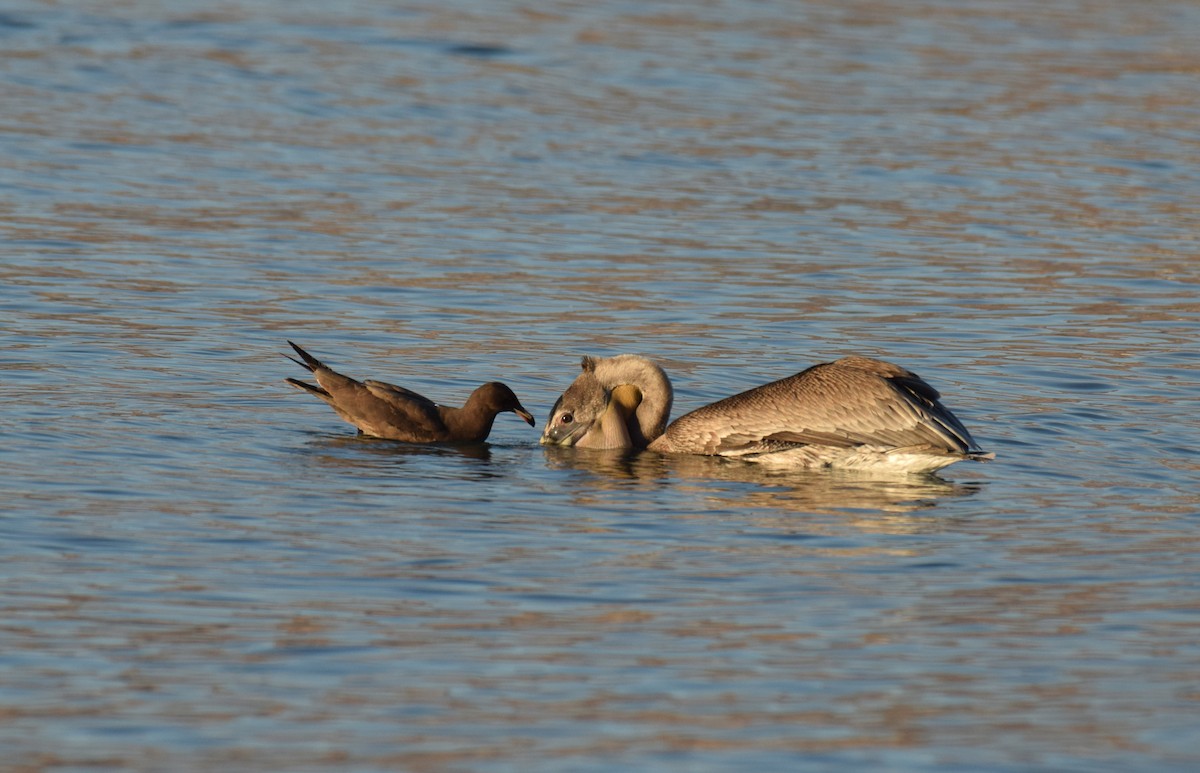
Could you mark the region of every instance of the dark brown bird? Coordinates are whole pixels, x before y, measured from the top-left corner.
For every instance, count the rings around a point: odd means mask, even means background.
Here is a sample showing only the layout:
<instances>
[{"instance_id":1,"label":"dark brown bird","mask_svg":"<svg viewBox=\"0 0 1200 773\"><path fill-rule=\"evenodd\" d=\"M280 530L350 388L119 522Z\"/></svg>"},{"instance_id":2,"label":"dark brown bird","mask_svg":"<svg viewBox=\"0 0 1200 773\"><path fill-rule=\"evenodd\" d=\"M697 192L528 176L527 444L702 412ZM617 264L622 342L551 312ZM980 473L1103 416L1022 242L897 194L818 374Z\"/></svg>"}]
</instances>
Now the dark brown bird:
<instances>
[{"instance_id":1,"label":"dark brown bird","mask_svg":"<svg viewBox=\"0 0 1200 773\"><path fill-rule=\"evenodd\" d=\"M293 342L288 341L301 360L284 355L312 373L319 387L290 377L288 383L315 395L330 405L341 418L357 427L362 434L380 438L416 443L482 442L488 437L497 413L512 411L534 427L535 421L508 386L498 382L484 383L471 394L462 408L442 406L417 393L400 386L375 380L358 381L334 371Z\"/></svg>"}]
</instances>

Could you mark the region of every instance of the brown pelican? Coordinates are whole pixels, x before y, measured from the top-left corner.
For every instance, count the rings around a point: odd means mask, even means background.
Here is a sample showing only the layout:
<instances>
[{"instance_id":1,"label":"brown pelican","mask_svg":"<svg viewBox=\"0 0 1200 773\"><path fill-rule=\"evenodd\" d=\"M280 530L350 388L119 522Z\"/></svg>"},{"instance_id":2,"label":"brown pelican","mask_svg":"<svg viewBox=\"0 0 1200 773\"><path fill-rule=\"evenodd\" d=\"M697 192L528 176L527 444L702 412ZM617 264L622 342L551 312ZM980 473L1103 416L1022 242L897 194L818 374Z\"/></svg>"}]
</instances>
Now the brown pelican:
<instances>
[{"instance_id":1,"label":"brown pelican","mask_svg":"<svg viewBox=\"0 0 1200 773\"><path fill-rule=\"evenodd\" d=\"M707 405L683 416L667 426L673 395L670 381L660 367L644 357L626 354L608 358L583 357L582 372L557 400L540 442L547 445L643 448L658 452L720 456L794 467L826 467L908 473L931 472L963 459L988 460L995 456L981 451L959 420L940 403L940 394L915 374L893 364L857 355L814 366L791 376ZM636 386L637 400L632 400L624 385ZM624 430L614 426L620 416L626 417Z\"/></svg>"},{"instance_id":2,"label":"brown pelican","mask_svg":"<svg viewBox=\"0 0 1200 773\"><path fill-rule=\"evenodd\" d=\"M415 443L482 442L487 438L498 412L512 411L534 427L535 421L508 386L498 382L486 382L471 394L462 408L442 406L417 393L400 386L374 380L357 381L334 371L294 343L287 341L301 359L286 356L312 373L319 387L290 377L285 380L296 387L312 393L329 404L340 417L357 427L363 435Z\"/></svg>"}]
</instances>

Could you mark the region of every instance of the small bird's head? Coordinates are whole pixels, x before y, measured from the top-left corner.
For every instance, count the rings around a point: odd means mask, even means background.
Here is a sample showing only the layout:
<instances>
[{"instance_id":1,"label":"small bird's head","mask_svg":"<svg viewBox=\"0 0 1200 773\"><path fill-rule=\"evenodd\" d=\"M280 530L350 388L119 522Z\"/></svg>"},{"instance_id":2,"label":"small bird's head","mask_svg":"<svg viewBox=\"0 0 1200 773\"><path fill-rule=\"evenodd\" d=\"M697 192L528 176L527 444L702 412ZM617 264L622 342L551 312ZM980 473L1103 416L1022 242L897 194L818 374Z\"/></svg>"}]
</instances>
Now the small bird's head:
<instances>
[{"instance_id":1,"label":"small bird's head","mask_svg":"<svg viewBox=\"0 0 1200 773\"><path fill-rule=\"evenodd\" d=\"M535 426L535 417L523 407L514 392L506 385L500 382L488 382L477 389L474 396L479 399L496 413L507 412L513 412L523 419L531 426Z\"/></svg>"}]
</instances>

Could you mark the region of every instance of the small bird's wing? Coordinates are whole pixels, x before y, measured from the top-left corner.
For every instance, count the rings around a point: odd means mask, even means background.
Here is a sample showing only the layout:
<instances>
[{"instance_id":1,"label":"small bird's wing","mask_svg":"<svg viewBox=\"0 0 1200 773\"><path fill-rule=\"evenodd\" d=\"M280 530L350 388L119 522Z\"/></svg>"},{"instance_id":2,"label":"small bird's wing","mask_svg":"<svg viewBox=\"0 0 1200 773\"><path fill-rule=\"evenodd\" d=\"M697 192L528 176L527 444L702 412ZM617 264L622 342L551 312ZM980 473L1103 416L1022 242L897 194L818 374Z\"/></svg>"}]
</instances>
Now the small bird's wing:
<instances>
[{"instance_id":1,"label":"small bird's wing","mask_svg":"<svg viewBox=\"0 0 1200 773\"><path fill-rule=\"evenodd\" d=\"M446 428L434 403L416 392L391 384L374 380L367 380L361 383L337 374L344 381L335 386L330 378L322 378L323 373L318 373L318 381L332 396L332 403L338 412L349 417L351 422L365 433L373 436L410 442L434 442L444 439Z\"/></svg>"},{"instance_id":2,"label":"small bird's wing","mask_svg":"<svg viewBox=\"0 0 1200 773\"><path fill-rule=\"evenodd\" d=\"M418 408L425 411L436 412L437 406L433 401L416 392L395 384L371 379L363 380L363 385L374 395L379 399L395 403L402 406L407 410Z\"/></svg>"}]
</instances>

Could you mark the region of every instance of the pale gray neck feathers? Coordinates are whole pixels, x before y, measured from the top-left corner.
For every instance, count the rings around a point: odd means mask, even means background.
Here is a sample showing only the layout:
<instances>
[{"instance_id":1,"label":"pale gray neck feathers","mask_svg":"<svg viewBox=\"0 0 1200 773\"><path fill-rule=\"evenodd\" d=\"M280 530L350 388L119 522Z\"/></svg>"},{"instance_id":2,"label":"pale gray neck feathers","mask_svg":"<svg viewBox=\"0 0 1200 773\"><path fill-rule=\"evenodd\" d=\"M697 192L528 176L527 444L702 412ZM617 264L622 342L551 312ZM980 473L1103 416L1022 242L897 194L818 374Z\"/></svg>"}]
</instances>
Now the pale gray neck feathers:
<instances>
[{"instance_id":1,"label":"pale gray neck feathers","mask_svg":"<svg viewBox=\"0 0 1200 773\"><path fill-rule=\"evenodd\" d=\"M669 380L662 368L646 358L637 355L623 354L608 358L598 359L590 358L590 368L585 363L585 370L590 369L598 382L609 392L622 384L631 384L641 389L642 401L636 411L637 427L630 427L631 436L640 431L641 437L630 437L636 447L644 447L664 433L668 421L673 399L673 390Z\"/></svg>"}]
</instances>

